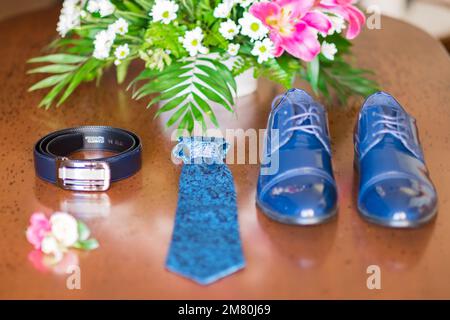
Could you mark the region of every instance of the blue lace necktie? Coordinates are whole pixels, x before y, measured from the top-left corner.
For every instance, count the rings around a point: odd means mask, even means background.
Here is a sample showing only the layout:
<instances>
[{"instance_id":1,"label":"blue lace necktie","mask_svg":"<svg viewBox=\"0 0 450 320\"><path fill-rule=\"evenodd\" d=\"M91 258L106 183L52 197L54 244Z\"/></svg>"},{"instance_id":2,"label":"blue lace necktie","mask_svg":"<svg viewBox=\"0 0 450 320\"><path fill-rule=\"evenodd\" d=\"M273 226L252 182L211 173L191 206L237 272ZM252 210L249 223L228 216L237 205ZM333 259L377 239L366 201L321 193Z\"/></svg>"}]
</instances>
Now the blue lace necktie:
<instances>
[{"instance_id":1,"label":"blue lace necktie","mask_svg":"<svg viewBox=\"0 0 450 320\"><path fill-rule=\"evenodd\" d=\"M228 145L223 138L193 137L181 137L172 154L184 162L179 183L179 195L173 235L166 263L166 267L170 270L205 285L231 274L244 267L245 263L242 251L237 216L236 196L232 174L223 161L228 150Z\"/></svg>"}]
</instances>

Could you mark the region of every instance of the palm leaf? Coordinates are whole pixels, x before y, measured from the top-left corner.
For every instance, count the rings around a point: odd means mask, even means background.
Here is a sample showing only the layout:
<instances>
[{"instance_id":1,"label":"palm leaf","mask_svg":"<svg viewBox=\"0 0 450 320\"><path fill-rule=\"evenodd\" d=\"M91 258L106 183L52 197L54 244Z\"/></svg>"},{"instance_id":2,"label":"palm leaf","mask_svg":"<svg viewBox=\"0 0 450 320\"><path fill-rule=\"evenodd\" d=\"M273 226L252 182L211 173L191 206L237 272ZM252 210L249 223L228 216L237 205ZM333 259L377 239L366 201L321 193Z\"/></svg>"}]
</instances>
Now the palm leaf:
<instances>
[{"instance_id":1,"label":"palm leaf","mask_svg":"<svg viewBox=\"0 0 450 320\"><path fill-rule=\"evenodd\" d=\"M178 122L178 129L184 129L192 131L196 122L201 126L202 130L207 130L207 124L205 117L209 118L212 124L217 127L218 122L210 103L215 102L232 112L234 103L233 93L236 89L236 84L233 75L229 69L219 61L202 57L197 57L176 61L162 71L145 70L132 81L129 88L137 86L133 91L133 98L140 99L152 95L156 95L148 102L148 107L156 103L164 100L165 104L159 108L155 115L155 117L167 112L173 112L166 124L168 128ZM144 82L140 87L136 85L144 80Z\"/></svg>"},{"instance_id":2,"label":"palm leaf","mask_svg":"<svg viewBox=\"0 0 450 320\"><path fill-rule=\"evenodd\" d=\"M87 58L83 56L74 55L68 54L54 54L50 55L33 58L27 61L29 63L40 63L44 62L56 64L74 64L83 62L87 60Z\"/></svg>"},{"instance_id":3,"label":"palm leaf","mask_svg":"<svg viewBox=\"0 0 450 320\"><path fill-rule=\"evenodd\" d=\"M49 73L53 75L41 80L28 89L31 91L53 87L40 102L39 107L44 107L48 109L59 95L62 94L57 104L58 106L65 102L67 99L79 85L82 81L89 81L99 74L98 71L101 66L104 63L96 59L67 54L54 54L31 59L30 58L29 63L38 63L47 62L51 64L32 69L27 73Z\"/></svg>"},{"instance_id":4,"label":"palm leaf","mask_svg":"<svg viewBox=\"0 0 450 320\"><path fill-rule=\"evenodd\" d=\"M51 74L60 73L65 73L71 71L72 71L78 68L76 65L56 64L52 64L50 65L44 66L32 69L27 72L28 74L39 73L53 73Z\"/></svg>"},{"instance_id":5,"label":"palm leaf","mask_svg":"<svg viewBox=\"0 0 450 320\"><path fill-rule=\"evenodd\" d=\"M53 86L60 82L70 75L70 73L65 73L67 74L59 74L48 77L38 82L28 89L29 92L49 87Z\"/></svg>"}]
</instances>

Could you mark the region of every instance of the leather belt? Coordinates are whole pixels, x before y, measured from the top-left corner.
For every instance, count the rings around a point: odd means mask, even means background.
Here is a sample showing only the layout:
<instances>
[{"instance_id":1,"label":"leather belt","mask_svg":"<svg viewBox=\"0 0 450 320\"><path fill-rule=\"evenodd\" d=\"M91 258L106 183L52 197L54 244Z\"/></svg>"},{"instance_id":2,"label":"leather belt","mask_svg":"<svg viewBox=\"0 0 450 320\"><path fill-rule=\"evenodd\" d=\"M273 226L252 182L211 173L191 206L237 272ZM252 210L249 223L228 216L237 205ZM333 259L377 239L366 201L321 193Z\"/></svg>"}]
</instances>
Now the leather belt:
<instances>
[{"instance_id":1,"label":"leather belt","mask_svg":"<svg viewBox=\"0 0 450 320\"><path fill-rule=\"evenodd\" d=\"M122 129L104 126L84 126L75 128L65 129L48 134L37 142L34 149L34 161L36 173L40 178L67 190L86 191L104 191L109 188L110 183L130 177L141 168L141 143L139 137L133 133ZM98 150L115 152L116 154L110 157L89 160L69 159L71 153L83 150Z\"/></svg>"}]
</instances>

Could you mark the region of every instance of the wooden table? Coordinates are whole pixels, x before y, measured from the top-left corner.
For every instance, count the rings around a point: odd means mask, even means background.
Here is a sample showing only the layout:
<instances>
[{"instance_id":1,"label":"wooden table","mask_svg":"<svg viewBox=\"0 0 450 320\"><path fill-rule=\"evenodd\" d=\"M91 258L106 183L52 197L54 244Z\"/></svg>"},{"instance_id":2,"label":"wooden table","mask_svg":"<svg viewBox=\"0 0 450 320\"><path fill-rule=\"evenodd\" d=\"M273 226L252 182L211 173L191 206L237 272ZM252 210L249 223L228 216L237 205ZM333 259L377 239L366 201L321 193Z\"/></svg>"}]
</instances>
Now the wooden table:
<instances>
[{"instance_id":1,"label":"wooden table","mask_svg":"<svg viewBox=\"0 0 450 320\"><path fill-rule=\"evenodd\" d=\"M171 162L170 151L174 144L160 121L152 120L155 110L147 111L144 102L133 102L123 86L116 86L113 72L108 73L98 89L94 84L83 85L63 107L46 111L36 108L43 93L28 94L26 90L38 78L26 75L26 59L40 54L40 49L54 38L57 10L53 8L17 17L0 23L1 62L0 67L0 165L0 298L306 298L450 298L450 109L450 59L443 47L429 35L407 24L383 17L381 30L366 30L355 42L355 51L358 65L376 70L376 76L384 89L395 95L418 120L423 145L428 165L440 196L440 212L434 222L418 230L395 230L377 227L362 221L355 209L356 186L352 163L353 159L352 131L361 100L355 100L345 108L330 105L330 122L333 144L335 173L339 187L339 218L327 225L306 228L281 225L266 218L255 206L255 189L258 172L258 165L231 165L237 189L241 232L247 265L245 269L210 286L203 287L165 270L164 263L172 230L177 198L177 186L180 169ZM118 126L135 131L142 137L144 146L143 168L136 176L114 185L106 194L82 195L64 191L35 178L32 155L33 144L41 136L56 129L89 124ZM67 274L60 268L45 271L30 261L31 247L23 236L30 216L35 211L51 212L68 209L84 219L102 245L96 251L75 253L69 257L81 267L81 290L67 290L66 285ZM239 100L237 108L238 120L221 116L223 128L265 128L271 100L279 89L262 80L258 93ZM366 285L368 265L378 265L381 269L381 290L369 290Z\"/></svg>"}]
</instances>

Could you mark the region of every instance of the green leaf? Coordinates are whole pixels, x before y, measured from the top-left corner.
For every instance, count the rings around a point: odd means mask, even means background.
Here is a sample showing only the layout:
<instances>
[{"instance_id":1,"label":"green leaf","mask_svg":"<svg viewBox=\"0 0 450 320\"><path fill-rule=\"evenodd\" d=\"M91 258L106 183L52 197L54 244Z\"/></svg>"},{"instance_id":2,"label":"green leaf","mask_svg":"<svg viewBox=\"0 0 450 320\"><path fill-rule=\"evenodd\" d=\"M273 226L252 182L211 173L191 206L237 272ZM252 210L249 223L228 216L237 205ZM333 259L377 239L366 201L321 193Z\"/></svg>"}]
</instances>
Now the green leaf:
<instances>
[{"instance_id":1,"label":"green leaf","mask_svg":"<svg viewBox=\"0 0 450 320\"><path fill-rule=\"evenodd\" d=\"M155 118L159 116L161 113L169 111L179 106L179 104L180 104L187 99L188 95L189 94L185 94L169 101L156 112L155 117Z\"/></svg>"},{"instance_id":2,"label":"green leaf","mask_svg":"<svg viewBox=\"0 0 450 320\"><path fill-rule=\"evenodd\" d=\"M233 65L232 69L232 73L234 77L240 75L252 67L253 67L253 59L245 57L241 57L239 55Z\"/></svg>"},{"instance_id":3,"label":"green leaf","mask_svg":"<svg viewBox=\"0 0 450 320\"><path fill-rule=\"evenodd\" d=\"M231 92L228 86L222 81L221 83L219 79L216 79L214 75L209 74L206 76L202 74L196 73L194 75L205 83L210 87L213 88L225 98L226 98L229 104L232 105L234 104L234 100Z\"/></svg>"},{"instance_id":4,"label":"green leaf","mask_svg":"<svg viewBox=\"0 0 450 320\"><path fill-rule=\"evenodd\" d=\"M162 100L165 100L170 99L174 97L181 92L186 89L191 85L189 84L185 84L187 85L182 85L174 87L174 88L164 92L155 98L151 100L147 106L147 108L151 107L154 104Z\"/></svg>"},{"instance_id":5,"label":"green leaf","mask_svg":"<svg viewBox=\"0 0 450 320\"><path fill-rule=\"evenodd\" d=\"M176 70L171 69L169 72L169 70L165 70L159 74L155 77L157 80L161 82L166 81L175 81L181 82L187 79L188 76L186 76L180 77L190 71L184 68L179 68L181 69L174 69Z\"/></svg>"},{"instance_id":6,"label":"green leaf","mask_svg":"<svg viewBox=\"0 0 450 320\"><path fill-rule=\"evenodd\" d=\"M352 43L341 34L339 33L334 33L334 34L326 36L325 39L326 42L335 44L337 48L338 52L337 53L338 56L349 53Z\"/></svg>"},{"instance_id":7,"label":"green leaf","mask_svg":"<svg viewBox=\"0 0 450 320\"><path fill-rule=\"evenodd\" d=\"M313 90L317 95L318 91L319 73L320 68L319 59L317 56L312 61L307 64L307 73L309 81L310 84Z\"/></svg>"},{"instance_id":8,"label":"green leaf","mask_svg":"<svg viewBox=\"0 0 450 320\"><path fill-rule=\"evenodd\" d=\"M330 103L330 94L327 83L325 79L325 77L321 76L319 78L318 84L318 88L319 90Z\"/></svg>"},{"instance_id":9,"label":"green leaf","mask_svg":"<svg viewBox=\"0 0 450 320\"><path fill-rule=\"evenodd\" d=\"M203 85L196 83L194 83L194 86L208 99L218 103L225 107L225 108L231 112L233 112L232 108L230 107L224 99L215 92L209 88Z\"/></svg>"},{"instance_id":10,"label":"green leaf","mask_svg":"<svg viewBox=\"0 0 450 320\"><path fill-rule=\"evenodd\" d=\"M101 62L98 60L94 59L90 59L81 67L79 69L74 75L64 93L57 103L57 106L61 105L79 85L82 81L86 79L91 71L98 67Z\"/></svg>"},{"instance_id":11,"label":"green leaf","mask_svg":"<svg viewBox=\"0 0 450 320\"><path fill-rule=\"evenodd\" d=\"M70 76L70 74L60 74L62 75L57 74L59 75L54 75L46 78L33 85L33 86L28 89L29 92L45 88L50 87L55 85L66 78Z\"/></svg>"},{"instance_id":12,"label":"green leaf","mask_svg":"<svg viewBox=\"0 0 450 320\"><path fill-rule=\"evenodd\" d=\"M78 234L79 241L84 241L88 239L90 235L90 231L86 224L80 220L77 220Z\"/></svg>"},{"instance_id":13,"label":"green leaf","mask_svg":"<svg viewBox=\"0 0 450 320\"><path fill-rule=\"evenodd\" d=\"M52 89L43 99L40 103L39 106L40 107L44 106L46 110L50 107L56 97L62 90L70 81L72 77L71 73L69 76L60 82L55 86Z\"/></svg>"},{"instance_id":14,"label":"green leaf","mask_svg":"<svg viewBox=\"0 0 450 320\"><path fill-rule=\"evenodd\" d=\"M58 38L49 45L49 49L58 49L62 48L66 49L70 47L85 48L87 48L91 50L93 47L93 43L92 39L68 38ZM87 60L87 57L83 57L79 55L73 55L81 58L77 60L81 60L82 57L84 59L80 62ZM40 59L43 57L38 57L40 58L34 58L32 62L35 62L36 59ZM69 62L64 62L67 63L71 63ZM73 58L76 59L78 58ZM37 61L40 62L42 61Z\"/></svg>"},{"instance_id":15,"label":"green leaf","mask_svg":"<svg viewBox=\"0 0 450 320\"><path fill-rule=\"evenodd\" d=\"M148 14L137 13L129 11L116 10L114 14L116 17L125 19L133 25L142 26L146 24L147 20L150 20L150 16L146 15Z\"/></svg>"},{"instance_id":16,"label":"green leaf","mask_svg":"<svg viewBox=\"0 0 450 320\"><path fill-rule=\"evenodd\" d=\"M130 11L136 13L141 13L142 9L131 1L127 0L124 0L123 3L126 8Z\"/></svg>"},{"instance_id":17,"label":"green leaf","mask_svg":"<svg viewBox=\"0 0 450 320\"><path fill-rule=\"evenodd\" d=\"M166 126L167 128L171 126L177 121L178 121L185 111L187 110L188 104L185 104L176 111L174 113L169 119L166 124Z\"/></svg>"},{"instance_id":18,"label":"green leaf","mask_svg":"<svg viewBox=\"0 0 450 320\"><path fill-rule=\"evenodd\" d=\"M33 58L27 61L29 63L36 63L47 62L55 64L72 64L79 63L83 62L87 60L87 57L80 56L76 55L64 54L54 54L50 55Z\"/></svg>"},{"instance_id":19,"label":"green leaf","mask_svg":"<svg viewBox=\"0 0 450 320\"><path fill-rule=\"evenodd\" d=\"M73 246L75 248L88 251L93 250L99 247L99 244L97 240L92 238L90 239L76 242Z\"/></svg>"},{"instance_id":20,"label":"green leaf","mask_svg":"<svg viewBox=\"0 0 450 320\"><path fill-rule=\"evenodd\" d=\"M229 84L230 84L234 91L236 92L237 88L236 87L236 82L234 77L232 73L229 68L220 62L216 60L207 58L199 58L199 60L209 61L211 63L220 71L222 76L223 76L225 81Z\"/></svg>"},{"instance_id":21,"label":"green leaf","mask_svg":"<svg viewBox=\"0 0 450 320\"><path fill-rule=\"evenodd\" d=\"M179 127L182 129L186 129L190 132L192 132L194 128L194 121L191 112L188 110L185 114L181 122ZM191 105L191 103L188 104Z\"/></svg>"},{"instance_id":22,"label":"green leaf","mask_svg":"<svg viewBox=\"0 0 450 320\"><path fill-rule=\"evenodd\" d=\"M196 94L194 93L192 93L193 99L204 113L207 114L214 126L217 128L219 127L219 124L212 109L211 108L208 104L207 102L206 102L200 97Z\"/></svg>"},{"instance_id":23,"label":"green leaf","mask_svg":"<svg viewBox=\"0 0 450 320\"><path fill-rule=\"evenodd\" d=\"M148 79L149 80L153 79L153 78L165 76L173 78L177 78L173 76L178 72L182 72L181 74L185 73L190 70L184 68L189 64L184 62L180 63L177 62L167 67L162 71L161 71L154 69L146 69L139 74L129 85L126 90L128 90L132 87L139 81Z\"/></svg>"},{"instance_id":24,"label":"green leaf","mask_svg":"<svg viewBox=\"0 0 450 320\"><path fill-rule=\"evenodd\" d=\"M164 78L157 78L156 80L152 80L135 91L132 97L138 100L148 95L159 92L167 90L177 85L190 78L191 77L185 76L187 77L181 77L168 79Z\"/></svg>"},{"instance_id":25,"label":"green leaf","mask_svg":"<svg viewBox=\"0 0 450 320\"><path fill-rule=\"evenodd\" d=\"M203 116L201 112L194 104L195 103L190 102L190 105L192 113L196 121L200 123L202 127L202 131L205 132L206 132L207 128L207 126Z\"/></svg>"},{"instance_id":26,"label":"green leaf","mask_svg":"<svg viewBox=\"0 0 450 320\"><path fill-rule=\"evenodd\" d=\"M321 64L318 88L325 97L330 96L329 92L329 88L333 89L342 104L346 104L348 97L356 94L365 97L379 90L378 84L374 81L367 78L367 76L372 73L367 70L352 67L352 66L339 57L335 57L335 61L326 61Z\"/></svg>"},{"instance_id":27,"label":"green leaf","mask_svg":"<svg viewBox=\"0 0 450 320\"><path fill-rule=\"evenodd\" d=\"M152 1L144 0L135 0L135 2L141 6L145 11L150 11L152 7L152 3L153 3Z\"/></svg>"},{"instance_id":28,"label":"green leaf","mask_svg":"<svg viewBox=\"0 0 450 320\"><path fill-rule=\"evenodd\" d=\"M75 65L54 64L51 65L47 65L47 66L40 67L30 70L27 72L28 74L41 73L64 73L72 71L78 68L78 67L79 66Z\"/></svg>"},{"instance_id":29,"label":"green leaf","mask_svg":"<svg viewBox=\"0 0 450 320\"><path fill-rule=\"evenodd\" d=\"M156 70L145 69L134 79L133 79L127 87L127 90L131 89L136 83L142 80L149 79L150 79L156 76L159 72Z\"/></svg>"},{"instance_id":30,"label":"green leaf","mask_svg":"<svg viewBox=\"0 0 450 320\"><path fill-rule=\"evenodd\" d=\"M186 50L180 45L179 38L184 35L183 27L181 28L172 23L170 24L164 24L160 22L153 22L155 23L150 23L144 35L144 39L151 39L152 46L156 48L162 48L170 50L172 55L177 59L185 56Z\"/></svg>"}]
</instances>

